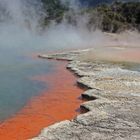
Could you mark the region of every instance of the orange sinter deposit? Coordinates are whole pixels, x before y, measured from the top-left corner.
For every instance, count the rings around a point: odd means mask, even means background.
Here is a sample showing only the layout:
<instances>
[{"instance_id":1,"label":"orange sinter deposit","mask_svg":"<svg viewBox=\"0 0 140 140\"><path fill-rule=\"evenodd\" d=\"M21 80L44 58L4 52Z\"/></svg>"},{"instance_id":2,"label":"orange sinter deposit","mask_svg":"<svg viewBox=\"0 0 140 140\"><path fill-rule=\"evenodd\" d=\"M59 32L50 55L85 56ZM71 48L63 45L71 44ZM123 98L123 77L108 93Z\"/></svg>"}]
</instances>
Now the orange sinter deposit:
<instances>
[{"instance_id":1,"label":"orange sinter deposit","mask_svg":"<svg viewBox=\"0 0 140 140\"><path fill-rule=\"evenodd\" d=\"M37 136L43 128L60 121L67 119L71 119L76 116L79 112L77 110L81 102L83 102L83 101L79 99L80 94L84 91L83 90L77 87L76 84L76 78L72 73L67 70L66 69L67 62L60 62L58 61L56 65L56 71L51 73L48 77L48 75L39 75L41 76L32 77L33 80L38 80L45 83L45 84L49 85L49 89L41 91L40 96L38 96L34 98L18 113L13 117L0 124L0 140L24 140Z\"/></svg>"},{"instance_id":2,"label":"orange sinter deposit","mask_svg":"<svg viewBox=\"0 0 140 140\"><path fill-rule=\"evenodd\" d=\"M128 49L128 50L121 53L121 56L126 60L132 62L140 63L140 48L134 48L136 49L130 48L132 49Z\"/></svg>"}]
</instances>

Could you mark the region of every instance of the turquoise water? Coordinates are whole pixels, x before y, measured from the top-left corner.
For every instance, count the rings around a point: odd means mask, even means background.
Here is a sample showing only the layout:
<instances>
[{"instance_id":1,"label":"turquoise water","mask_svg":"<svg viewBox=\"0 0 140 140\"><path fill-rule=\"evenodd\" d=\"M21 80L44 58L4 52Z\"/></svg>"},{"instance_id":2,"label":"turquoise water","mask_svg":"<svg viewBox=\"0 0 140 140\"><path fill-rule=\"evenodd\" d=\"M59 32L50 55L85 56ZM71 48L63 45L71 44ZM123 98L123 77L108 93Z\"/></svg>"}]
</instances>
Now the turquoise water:
<instances>
[{"instance_id":1,"label":"turquoise water","mask_svg":"<svg viewBox=\"0 0 140 140\"><path fill-rule=\"evenodd\" d=\"M31 80L30 77L41 74L48 73L53 71L53 66L49 62L41 60L35 60L21 56L21 57L13 55L10 54L8 57L4 57L0 56L0 120L3 120L13 115L21 109L31 98L32 97L38 95L39 91L44 88L47 88L47 85L45 85L36 81ZM1 49L0 52L2 52Z\"/></svg>"},{"instance_id":2,"label":"turquoise water","mask_svg":"<svg viewBox=\"0 0 140 140\"><path fill-rule=\"evenodd\" d=\"M39 59L34 59L29 56L33 53L40 52L48 52L46 51L51 50L53 49L45 45L44 37L32 35L27 32L22 32L24 31L19 32L15 27L15 29L11 28L11 30L1 30L0 28L0 121L2 121L12 116L16 113L27 104L27 103L33 96L37 96L41 90L45 88L46 89L49 87L43 83L36 81L31 80L31 77L38 75L45 74L52 72L53 72L54 68L54 63L46 60Z\"/></svg>"},{"instance_id":3,"label":"turquoise water","mask_svg":"<svg viewBox=\"0 0 140 140\"><path fill-rule=\"evenodd\" d=\"M124 64L124 68L128 69L129 70L136 71L140 72L140 63L136 63L128 62Z\"/></svg>"},{"instance_id":4,"label":"turquoise water","mask_svg":"<svg viewBox=\"0 0 140 140\"><path fill-rule=\"evenodd\" d=\"M133 71L137 71L140 72L140 64L134 64L134 66L133 64L131 68L128 68Z\"/></svg>"}]
</instances>

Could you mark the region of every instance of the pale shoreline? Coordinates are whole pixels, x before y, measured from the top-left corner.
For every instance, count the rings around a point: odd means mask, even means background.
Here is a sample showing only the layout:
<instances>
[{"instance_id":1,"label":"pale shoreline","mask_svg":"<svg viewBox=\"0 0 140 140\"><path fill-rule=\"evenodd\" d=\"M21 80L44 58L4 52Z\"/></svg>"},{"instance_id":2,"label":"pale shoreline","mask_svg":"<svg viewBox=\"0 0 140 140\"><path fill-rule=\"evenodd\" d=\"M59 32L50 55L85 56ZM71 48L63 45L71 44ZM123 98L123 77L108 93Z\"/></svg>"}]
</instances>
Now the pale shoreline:
<instances>
[{"instance_id":1,"label":"pale shoreline","mask_svg":"<svg viewBox=\"0 0 140 140\"><path fill-rule=\"evenodd\" d=\"M85 55L89 49L80 51L73 51L66 53L62 53L51 55L40 55L39 57L47 59L67 60L70 61L67 68L71 70L76 74L80 76L77 82L79 84L82 86L86 86L90 89L82 94L82 96L91 100L82 104L80 107L85 109L89 112L79 115L72 120L66 120L48 127L42 130L41 134L37 137L32 140L54 140L58 139L63 140L92 140L96 139L97 140L101 139L106 140L110 139L115 140L113 139L121 140L119 139L133 140L131 139L138 140L140 137L140 108L139 110L140 102L140 72L124 69L123 65L116 63L104 62L100 60L96 60L92 61L86 60L83 59Z\"/></svg>"}]
</instances>

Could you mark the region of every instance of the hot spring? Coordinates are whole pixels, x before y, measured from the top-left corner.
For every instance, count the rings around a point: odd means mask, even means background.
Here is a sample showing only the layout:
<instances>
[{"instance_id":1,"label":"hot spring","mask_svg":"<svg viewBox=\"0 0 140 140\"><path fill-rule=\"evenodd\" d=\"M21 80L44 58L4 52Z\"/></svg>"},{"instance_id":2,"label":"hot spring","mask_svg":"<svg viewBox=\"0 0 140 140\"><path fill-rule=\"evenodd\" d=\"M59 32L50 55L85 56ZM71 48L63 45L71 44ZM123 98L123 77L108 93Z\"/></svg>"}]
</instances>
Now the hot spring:
<instances>
[{"instance_id":1,"label":"hot spring","mask_svg":"<svg viewBox=\"0 0 140 140\"><path fill-rule=\"evenodd\" d=\"M99 47L99 51L97 51L103 58L107 56L109 52L111 56L110 58L114 57L113 50L109 51L105 47L113 44L110 39L105 34L98 30L93 32L91 32L84 27L86 26L80 23L85 23L87 18L83 16L78 18L79 22L79 26L75 27L64 22L58 25L52 24L46 29L42 32L39 28L38 23L43 18L44 14L40 0L4 0L0 0L0 122L12 116L24 107L29 100L33 97L38 95L42 89L49 89L49 86L39 81L31 80L35 76L53 72L55 69L55 62L44 60L36 59L32 57L34 54L41 53L45 54L51 51L56 51L66 49L78 48L87 47ZM132 38L128 38L125 42L131 45L130 40L132 43L139 41L139 40L140 36L136 34L135 37L133 33ZM115 46L122 45L125 39L125 35L122 41L121 39L120 41L121 35L120 38L115 41ZM136 66L133 70L140 70L140 66ZM114 53L116 54L115 59L118 59L118 53ZM122 56L124 56L128 54L127 50ZM136 41L134 39L137 35L139 37ZM137 61L139 61L139 54L137 54ZM108 51L108 52L104 57L104 53ZM128 59L126 56L124 59ZM139 42L137 43L139 47Z\"/></svg>"}]
</instances>

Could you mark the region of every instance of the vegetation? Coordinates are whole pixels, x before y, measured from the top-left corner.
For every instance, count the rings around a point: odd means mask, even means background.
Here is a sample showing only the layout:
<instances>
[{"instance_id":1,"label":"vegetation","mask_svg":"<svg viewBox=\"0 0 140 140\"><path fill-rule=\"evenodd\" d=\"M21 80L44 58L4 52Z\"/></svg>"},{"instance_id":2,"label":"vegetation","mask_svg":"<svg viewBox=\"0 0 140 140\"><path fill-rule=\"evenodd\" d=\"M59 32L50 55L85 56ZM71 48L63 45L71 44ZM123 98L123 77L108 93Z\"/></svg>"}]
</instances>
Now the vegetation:
<instances>
[{"instance_id":1,"label":"vegetation","mask_svg":"<svg viewBox=\"0 0 140 140\"><path fill-rule=\"evenodd\" d=\"M103 31L117 32L118 31L119 31L132 28L130 29L138 28L136 29L140 30L140 2L128 2L126 3L116 2L111 5L101 5L96 8L96 9L98 12L102 17L102 27L101 27Z\"/></svg>"},{"instance_id":2,"label":"vegetation","mask_svg":"<svg viewBox=\"0 0 140 140\"><path fill-rule=\"evenodd\" d=\"M44 24L49 24L50 21L55 20L57 22L61 22L63 18L64 14L68 9L69 8L61 4L62 3L58 0L41 0L43 4L44 9L46 13L46 16L44 20Z\"/></svg>"},{"instance_id":3,"label":"vegetation","mask_svg":"<svg viewBox=\"0 0 140 140\"><path fill-rule=\"evenodd\" d=\"M96 4L96 0L94 1L95 3L91 0L87 0L86 2L90 2L87 4L88 3L84 3L86 1L85 0L80 0L82 4L84 4L86 4L84 6L82 5L81 10L76 13L73 13L73 11L70 12L74 14L72 14L70 15L69 9L69 8L64 5L58 0L42 0L42 1L44 4L44 8L47 14L46 18L45 16L44 24L48 24L49 22L53 20L57 22L57 23L61 22L64 16L65 14L69 23L73 21L75 24L77 20L76 18L79 16L76 16L76 14L83 15L83 12L89 16L88 23L87 21L87 26L89 29L93 29L93 27L97 27L107 32L118 32L122 31L126 29L138 29L140 32L140 2L117 2L117 1L112 4L101 4L95 7L94 7L97 3ZM107 0L105 2L111 2L114 0ZM90 6L88 6L89 3L92 3ZM101 1L103 0L99 0Z\"/></svg>"}]
</instances>

